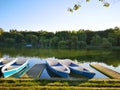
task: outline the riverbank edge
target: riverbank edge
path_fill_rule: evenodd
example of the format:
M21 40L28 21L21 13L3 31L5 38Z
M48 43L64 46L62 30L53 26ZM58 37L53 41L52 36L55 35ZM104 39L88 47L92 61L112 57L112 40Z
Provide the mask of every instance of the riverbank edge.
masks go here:
M112 79L104 78L88 79L65 79L61 78L60 80L60 78L48 79L40 79L24 78L0 78L0 90L10 90L14 89L21 90L29 90L27 89L32 90L40 89L55 90L76 90L80 89L85 90L102 90L100 89L107 90L115 90L120 89L120 79Z

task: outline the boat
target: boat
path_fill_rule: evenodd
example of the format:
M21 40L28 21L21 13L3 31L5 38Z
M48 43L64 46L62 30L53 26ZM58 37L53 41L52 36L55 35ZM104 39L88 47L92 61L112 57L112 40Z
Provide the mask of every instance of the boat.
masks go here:
M10 62L16 58L1 58L0 61L0 69L6 64Z
M27 67L28 63L28 59L26 58L17 58L8 63L3 66L1 70L2 76L5 78L9 77L17 73L26 67Z
M69 68L71 73L73 73L84 76L88 78L93 78L95 74L93 71L85 67L84 67L76 62L73 61L69 59L64 59L66 60L60 60L61 63L65 65Z
M61 77L68 78L70 73L70 69L67 67L61 64L57 59L53 58L50 58L46 60L46 62L48 69L57 75Z
M0 61L0 77L2 77L3 76L1 71L2 67L8 63L9 63L15 59L16 58L1 58Z

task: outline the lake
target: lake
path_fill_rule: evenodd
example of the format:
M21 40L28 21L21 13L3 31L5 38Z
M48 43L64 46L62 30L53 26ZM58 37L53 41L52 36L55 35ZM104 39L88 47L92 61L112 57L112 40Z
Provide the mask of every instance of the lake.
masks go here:
M26 69L29 69L34 65L38 63L45 63L45 61L47 58L54 57L60 59L69 59L74 60L78 62L88 68L92 69L96 74L94 77L95 78L109 78L96 70L89 66L90 63L97 63L102 64L102 65L114 70L118 72L120 72L120 51L106 50L68 50L52 49L35 49L29 48L23 49L7 48L3 48L5 49L0 49L0 57L26 57L30 58L29 63L29 68ZM49 74L47 72L46 68L45 68L41 76L39 77L42 78L50 78ZM26 71L25 69L24 72Z

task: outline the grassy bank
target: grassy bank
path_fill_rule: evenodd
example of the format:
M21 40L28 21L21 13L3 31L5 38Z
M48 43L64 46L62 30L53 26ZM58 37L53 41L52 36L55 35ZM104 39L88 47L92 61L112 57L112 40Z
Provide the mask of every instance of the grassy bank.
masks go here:
M9 78L5 79L0 79L0 90L14 90L12 89L16 90L14 89L21 90L31 90L44 89L57 90L61 89L59 90L77 90L81 89L84 90L88 90L95 89L93 90L102 89L106 90L111 89L120 89L120 80L118 79L93 79L89 80L81 79L77 80L79 79L76 80L75 78L74 80L68 79L42 79L38 80L28 79L18 79Z

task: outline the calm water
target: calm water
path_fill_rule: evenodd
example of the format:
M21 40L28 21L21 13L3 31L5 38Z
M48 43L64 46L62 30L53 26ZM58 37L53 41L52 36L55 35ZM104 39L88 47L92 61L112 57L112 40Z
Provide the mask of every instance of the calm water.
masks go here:
M50 49L15 49L11 48L13 49L0 49L0 57L17 57L21 56L24 57L28 57L30 59L29 62L29 67L21 72L19 72L21 73L17 75L14 77L19 77L21 75L29 69L34 65L40 63L45 63L45 59L52 57L55 57L59 59L68 59L75 60L86 67L91 69L97 74L93 77L96 78L108 78L108 77L97 71L93 68L88 65L91 63L97 63L102 64L102 65L112 69L118 72L120 72L120 51L116 51L100 50L62 50L52 49L54 50ZM49 74L47 72L46 68L45 68L41 76L39 77L42 78L50 78Z

